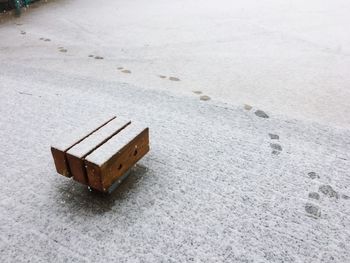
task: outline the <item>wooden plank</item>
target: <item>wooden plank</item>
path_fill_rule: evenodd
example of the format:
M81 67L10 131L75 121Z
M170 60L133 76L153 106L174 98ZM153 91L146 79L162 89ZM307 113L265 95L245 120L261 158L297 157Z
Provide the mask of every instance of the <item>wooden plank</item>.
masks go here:
M108 192L109 187L115 182L122 177L123 174L139 160L149 151L149 129L132 123L109 140L104 144L90 154L85 157L85 165L90 187L103 192Z
M67 132L61 136L60 141L53 146L51 146L51 151L54 161L57 173L58 173L67 177L71 177L72 175L70 172L65 152L69 150L72 147L85 139L90 135L105 125L112 120L116 118L115 116L109 118L101 117L91 120L84 125L84 127L79 127L72 132Z
M73 176L73 179L83 184L88 185L87 175L85 169L84 158L89 154L105 143L116 134L130 124L129 120L119 118L115 118L95 132L79 143L70 148L66 153L67 158L70 170Z

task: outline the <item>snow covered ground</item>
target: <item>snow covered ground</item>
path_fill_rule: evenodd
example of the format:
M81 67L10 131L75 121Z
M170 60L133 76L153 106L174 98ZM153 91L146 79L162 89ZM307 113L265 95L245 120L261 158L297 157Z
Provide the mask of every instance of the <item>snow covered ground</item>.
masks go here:
M2 188L0 195L0 262L187 262L347 262L350 257L350 74L350 35L346 26L350 23L348 1L251 1L225 1L107 0L102 2L57 0L44 4L37 4L16 20L2 14L0 28L0 161L0 181ZM50 144L95 116L115 114L145 123L150 127L151 150L127 180L109 197L90 192L75 182L56 174L50 151Z

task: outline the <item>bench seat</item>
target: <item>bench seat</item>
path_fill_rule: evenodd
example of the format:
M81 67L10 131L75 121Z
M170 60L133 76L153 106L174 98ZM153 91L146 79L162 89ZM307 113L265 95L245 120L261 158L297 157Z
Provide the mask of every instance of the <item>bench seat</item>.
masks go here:
M119 184L121 180L125 178L128 171L138 161L149 151L149 129L137 123L121 118L113 116L104 120L96 120L89 122L86 127L82 127L73 133L56 145L51 147L52 156L58 173L67 177L71 177L80 183L102 192L109 192L114 184Z

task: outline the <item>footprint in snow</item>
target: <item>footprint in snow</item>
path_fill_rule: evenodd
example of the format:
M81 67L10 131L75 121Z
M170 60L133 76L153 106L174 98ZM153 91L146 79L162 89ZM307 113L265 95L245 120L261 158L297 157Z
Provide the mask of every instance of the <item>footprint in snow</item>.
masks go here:
M270 146L272 150L272 154L277 155L281 153L282 151L282 146L278 143L270 143ZM271 140L279 140L279 135L270 133L268 134Z
M101 56L95 56L94 58L98 60L100 60L105 59Z
M319 200L320 198L320 197L319 193L315 192L310 192L308 195L308 197L312 199Z
M25 35L27 33L24 31L19 32L23 35Z
M333 189L331 185L325 185L325 184L319 186L318 192L309 192L308 194L308 198L318 201L320 200L320 193L329 198L333 198L337 199L341 198L346 200L350 199L350 197L344 194L340 195L337 191ZM307 203L305 206L305 210L308 216L310 216L314 218L319 218L321 215L321 211L320 207L316 205L311 203ZM320 176L314 172L309 172L308 175L311 179L320 178Z
M321 185L319 188L319 192L320 192L325 195L329 197L330 198L334 198L339 199L339 195L337 191L336 191L329 185Z
M68 50L63 47L59 47L58 50L63 53L66 53Z
M211 99L210 97L206 95L202 95L201 97L200 95L200 100L205 101L207 101Z
M312 217L316 219L320 217L321 215L321 211L320 207L314 204L310 203L306 203L305 208L305 210L308 216Z
M244 109L248 111L250 111L252 108L252 106L247 104L244 104Z
M279 140L279 135L274 134L270 133L268 134L271 140Z
M123 67L118 67L117 69L121 72L127 74L131 74L132 73L131 70L126 69Z
M168 78L170 81L180 81L180 79L176 77L170 76ZM166 79L167 77L168 76L162 75L158 75L158 77L162 79Z
M350 199L350 197L344 194L342 196L343 199L348 200Z
M273 151L272 150L272 154L278 155L279 154L282 152L282 148L280 144L276 143L270 143L270 147L271 147Z
M174 81L180 81L180 79L179 78L170 76L169 79L169 80Z
M308 175L311 179L317 179L315 178L319 179L320 177L317 173L313 172L309 172Z
M256 112L255 110L255 115L261 118L269 118L269 117L265 112L261 110L257 110Z
M201 95L202 96L198 97L201 99L199 100L206 101L207 101L211 99L210 97L206 95L202 95L200 94L204 93L202 91L198 90L192 92L195 94L200 95Z

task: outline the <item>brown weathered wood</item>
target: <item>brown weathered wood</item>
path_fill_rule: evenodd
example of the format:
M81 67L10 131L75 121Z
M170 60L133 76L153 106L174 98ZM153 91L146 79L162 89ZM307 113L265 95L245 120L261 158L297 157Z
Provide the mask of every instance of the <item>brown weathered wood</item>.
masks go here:
M81 129L71 136L72 138L67 141L60 142L59 145L51 146L51 151L54 161L57 173L58 173L67 177L71 177L72 175L69 168L68 162L66 158L66 152L71 148L85 139L93 133L98 130L109 122L115 118L115 115L105 121L99 120L94 123L87 123L86 129Z
M54 161L57 173L67 177L71 177L71 174L69 170L68 164L65 157L65 150L60 150L54 147L51 147L51 151Z
M125 128L108 141L85 158L85 165L90 187L103 192L107 192L109 188L115 182L129 169L149 151L149 129L140 127L132 123Z

